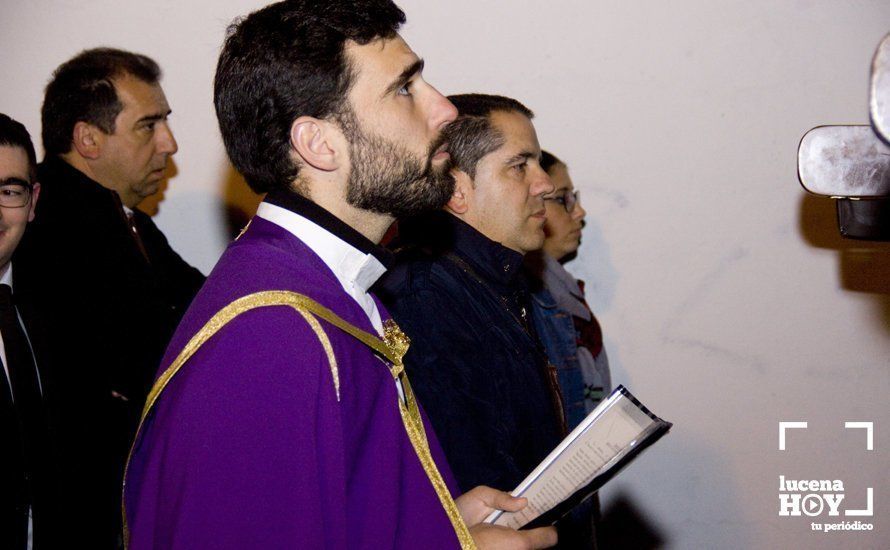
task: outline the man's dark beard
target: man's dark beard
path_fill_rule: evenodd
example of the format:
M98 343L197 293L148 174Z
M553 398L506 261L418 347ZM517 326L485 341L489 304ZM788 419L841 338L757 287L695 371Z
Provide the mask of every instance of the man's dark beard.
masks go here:
M433 143L425 156L426 160L424 165L405 148L381 137L363 132L352 112L340 114L340 121L350 145L351 170L348 181L346 200L348 204L361 209L391 215L397 218L416 215L426 211L442 209L453 193L455 182L450 172L451 162L447 162L437 168L433 166L431 158L444 141L442 136Z

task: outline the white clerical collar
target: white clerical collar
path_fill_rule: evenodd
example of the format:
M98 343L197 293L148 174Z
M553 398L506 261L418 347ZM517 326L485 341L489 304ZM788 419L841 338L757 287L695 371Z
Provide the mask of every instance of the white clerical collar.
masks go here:
M371 254L363 253L328 231L300 215L283 208L264 202L259 205L256 215L280 226L296 236L314 251L336 274L354 282L362 291L367 292L370 288L386 271L385 266Z
M256 215L287 230L313 250L332 271L347 294L353 297L366 314L377 332L382 334L383 330L381 317L374 301L368 292L370 288L383 274L386 270L385 266L370 253L363 253L337 236L306 218L279 206L264 202L259 205Z

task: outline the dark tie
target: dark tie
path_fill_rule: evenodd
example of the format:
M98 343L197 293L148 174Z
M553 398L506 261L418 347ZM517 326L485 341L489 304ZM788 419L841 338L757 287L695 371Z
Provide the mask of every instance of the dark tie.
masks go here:
M3 507L0 518L0 539L16 549L25 548L27 544L29 491L25 477L25 459L23 446L21 421L12 399L11 389L5 374L0 373L0 406L6 410L0 410L0 432L2 436L0 452L0 465L3 469L0 473L0 497Z
M42 398L35 364L30 345L19 321L10 286L5 284L0 284L0 331L5 351L6 363L11 385L15 411L20 423L24 453L25 490L28 496L27 501L30 506L35 506L36 486L40 481L35 479L35 474L40 468L39 463L45 459L46 425L43 416ZM27 528L27 515L23 515L22 527ZM34 518L36 524L38 514L35 509Z
M141 238L135 221L133 212L125 209L118 194L116 192L111 193L117 205L119 213L123 218L127 226L128 232L145 260L150 264L151 263L147 251Z
M139 234L135 221L133 213L124 212L125 214L130 234L136 243L138 248L145 259L150 262L149 256L142 240Z
M19 321L12 297L12 291L9 285L4 284L0 286L0 335L2 335L6 358L6 365L11 383L13 399L25 434L26 448L30 452L35 450L36 438L40 437L43 431L42 408L42 399L37 372L31 348Z

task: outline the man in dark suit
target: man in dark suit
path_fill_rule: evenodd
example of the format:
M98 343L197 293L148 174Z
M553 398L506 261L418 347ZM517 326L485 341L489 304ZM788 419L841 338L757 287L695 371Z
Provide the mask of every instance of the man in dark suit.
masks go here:
M144 401L167 342L205 277L177 254L148 216L135 208L143 199L157 192L177 145L167 121L171 111L159 83L160 69L153 59L112 48L86 50L58 67L46 89L42 113L45 159L37 171L43 189L36 222L29 228L15 258L23 278L21 299L47 319L46 334L55 356L46 367L53 397L48 406L62 465L62 507L66 508L70 543L81 542L92 548L115 548L121 544L121 488L124 465Z
M55 497L47 492L53 487L51 475L51 454L47 447L49 440L43 389L44 383L32 352L28 335L12 298L13 275L11 258L25 231L26 226L34 217L40 186L36 181L35 151L24 125L0 113L0 361L4 367L0 378L0 499L0 547L16 550L32 547L41 548L45 540L43 527L49 519L48 513Z

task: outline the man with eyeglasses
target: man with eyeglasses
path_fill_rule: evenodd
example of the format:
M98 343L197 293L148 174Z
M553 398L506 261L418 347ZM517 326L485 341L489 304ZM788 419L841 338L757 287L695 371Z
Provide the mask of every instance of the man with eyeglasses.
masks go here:
M43 188L35 222L29 226L16 255L16 269L22 277L22 300L43 315L48 340L59 354L43 364L60 390L48 404L53 415L54 441L63 455L62 496L70 523L69 540L91 548L118 548L121 543L120 498L124 466L144 402L168 340L205 277L180 257L148 215L136 208L142 200L158 191L177 146L167 119L171 111L160 83L160 67L147 56L110 48L97 48L81 52L57 68L45 90L42 112L42 136L46 156L36 171Z
M49 492L52 488L48 428L44 402L45 374L38 369L23 319L31 321L27 311L19 311L12 298L13 281L19 282L19 277L13 277L12 256L34 214L41 186L36 181L35 152L28 133L23 125L4 114L0 114L0 361L4 367L0 379L0 510L0 547L16 550L34 547L46 542L44 527L53 498Z
M575 190L566 165L551 153L542 151L541 166L547 171L555 189L544 196L546 212L545 237L541 250L530 253L525 257L526 273L532 290L531 315L535 327L551 363L556 367L567 423L570 430L577 426L611 390L611 378L600 325L585 301L583 282L576 280L562 265L576 256L579 247L586 213L579 201L579 192ZM571 512L575 521L593 529L587 536L591 542L584 547L593 547L595 522L599 515L599 499L595 496Z
M562 265L577 256L586 212L581 205L566 165L552 154L544 150L541 164L547 171L554 185L554 191L544 196L546 207L545 239L541 250L527 255L525 264L533 286L533 317L536 328L552 364L556 365L563 397L563 402L569 429L577 425L611 390L611 381L599 323L586 303L581 282L575 279Z
M563 405L569 429L573 429L608 395L612 388L609 364L603 344L603 335L599 323L584 298L584 283L576 279L562 266L577 255L586 213L580 202L566 165L552 154L544 150L541 154L541 164L553 183L553 192L543 196L547 211L547 221L544 225L544 244L542 249L525 256L526 270L532 290L532 318L551 363L556 367L563 398ZM579 521L588 521L599 516L599 501L595 497L572 512Z

